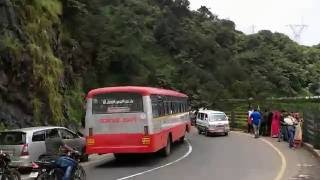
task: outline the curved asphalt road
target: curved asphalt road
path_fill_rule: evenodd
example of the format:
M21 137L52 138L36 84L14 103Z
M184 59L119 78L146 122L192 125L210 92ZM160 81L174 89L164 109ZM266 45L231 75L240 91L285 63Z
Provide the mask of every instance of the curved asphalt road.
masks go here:
M192 180L196 179L207 180L217 179L232 180L271 180L275 178L279 172L281 165L281 158L271 146L262 141L243 134L231 133L228 137L220 136L208 137L196 134L195 130L188 136L188 140L192 146L192 151L187 157L176 163L139 176L132 177L131 179L148 180L169 180L173 179L178 180ZM161 166L174 161L184 155L189 151L189 143L175 145L172 153L169 157L165 158L154 155L145 155L124 161L118 161L113 159L101 165L87 169L87 179L92 180L101 180L118 179Z

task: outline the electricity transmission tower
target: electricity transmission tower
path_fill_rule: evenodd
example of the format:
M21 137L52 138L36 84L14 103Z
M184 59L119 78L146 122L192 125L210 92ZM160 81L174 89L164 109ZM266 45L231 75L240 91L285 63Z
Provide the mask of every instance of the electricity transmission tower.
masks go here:
M256 32L256 26L255 25L251 25L250 28L250 32L251 34L255 34Z
M301 37L301 35L304 29L308 27L308 25L302 24L289 24L291 25L287 25L292 31L294 36L294 40L299 43L300 43Z

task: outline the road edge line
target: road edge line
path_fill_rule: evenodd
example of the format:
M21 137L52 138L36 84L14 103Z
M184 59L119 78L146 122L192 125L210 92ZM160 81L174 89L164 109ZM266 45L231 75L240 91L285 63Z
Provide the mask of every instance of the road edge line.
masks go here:
M310 152L320 160L320 150L314 149L313 145L305 142L303 142L302 145L302 147Z
M188 140L186 141L188 144L188 152L181 157L173 161L168 163L151 169L144 171L134 174L124 177L120 178L115 179L117 180L124 180L132 178L138 176L154 171L160 169L174 164L184 159L190 155L192 151L192 146Z
M274 180L282 180L283 177L286 169L287 164L286 159L283 153L274 145L269 141L265 139L260 139L263 141L268 144L277 152L281 159L282 163L281 168L276 177Z
M280 170L277 175L274 179L275 180L282 180L283 177L287 166L287 162L285 157L283 153L274 145L269 141L263 138L259 138L259 139L267 144L273 148L277 153L280 157L281 161L281 166ZM233 133L240 134L248 136L252 137L251 136L251 135L245 133L234 131L232 131Z

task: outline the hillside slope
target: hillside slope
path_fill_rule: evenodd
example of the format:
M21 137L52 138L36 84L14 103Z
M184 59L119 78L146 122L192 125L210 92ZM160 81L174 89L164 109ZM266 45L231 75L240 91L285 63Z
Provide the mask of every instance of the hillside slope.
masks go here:
M283 34L261 31L256 34L247 35L235 30L235 24L229 20L220 19L205 7L190 12L188 0L90 0L0 0L0 22L1 26L0 53L0 119L3 126L10 127L22 127L39 124L58 124L62 125L73 124L79 125L84 117L84 105L85 93L92 88L117 85L139 85L154 86L175 89L189 94L193 107L208 106L217 108L216 100L223 98L256 98L318 94L320 67L320 47L307 47L298 45Z

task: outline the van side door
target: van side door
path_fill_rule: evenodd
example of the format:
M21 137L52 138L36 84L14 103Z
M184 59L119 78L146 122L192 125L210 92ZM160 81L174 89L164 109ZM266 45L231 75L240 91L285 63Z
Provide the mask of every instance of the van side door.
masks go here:
M203 118L203 126L208 129L209 127L209 119L208 114L204 113Z
M201 113L199 112L196 117L196 126L201 126Z

